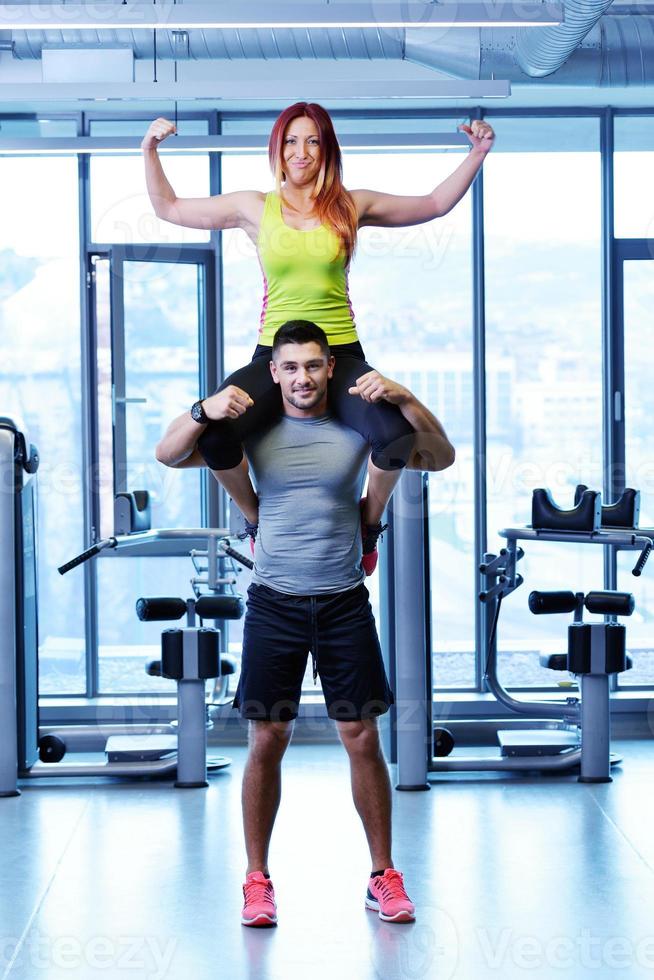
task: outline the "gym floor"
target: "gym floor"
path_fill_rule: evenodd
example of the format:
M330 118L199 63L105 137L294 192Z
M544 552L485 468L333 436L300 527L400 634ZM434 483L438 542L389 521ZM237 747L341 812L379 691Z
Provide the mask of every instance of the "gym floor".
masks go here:
M339 744L291 744L284 762L283 797L272 842L270 869L277 896L279 924L275 929L249 929L239 925L245 863L239 789L247 749L241 745L220 749L233 760L231 767L211 776L208 790L174 790L171 782L51 780L22 781L22 796L0 800L0 980L128 977L134 980L282 980L418 980L466 980L569 977L575 980L654 977L654 840L651 803L654 748L652 741L623 741L612 746L625 757L611 784L580 785L575 778L470 774L437 778L430 792L394 793L394 858L418 911L415 924L388 925L363 907L369 863L365 836L351 800L347 756Z

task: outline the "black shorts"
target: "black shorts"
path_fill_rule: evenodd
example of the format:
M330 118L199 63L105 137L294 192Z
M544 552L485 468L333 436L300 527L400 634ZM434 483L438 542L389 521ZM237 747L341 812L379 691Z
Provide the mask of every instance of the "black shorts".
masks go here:
M314 596L300 596L279 592L264 585L252 583L248 590L247 609L244 624L241 674L233 705L245 719L289 721L297 717L308 653L312 653L314 664L314 680L319 673L329 718L345 721L366 719L386 712L395 699L388 683L368 591L363 583L350 590Z

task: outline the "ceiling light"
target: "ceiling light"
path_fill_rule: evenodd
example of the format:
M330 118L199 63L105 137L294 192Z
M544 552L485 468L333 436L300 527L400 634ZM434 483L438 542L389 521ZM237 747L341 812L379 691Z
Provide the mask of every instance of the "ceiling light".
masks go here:
M140 139L131 137L54 137L48 138L0 139L0 155L35 154L51 155L84 153L93 154L140 154ZM466 148L470 144L464 133L377 133L373 134L345 134L339 137L340 146L347 151L361 150L368 151L448 149ZM235 136L169 137L161 148L161 152L205 152L210 151L227 153L266 152L268 144L268 136Z
M369 2L333 3L227 3L222 0L209 4L160 2L147 4L140 0L129 0L123 3L69 4L0 4L0 29L10 30L161 29L169 30L202 29L260 29L353 28L508 27L553 26L563 22L563 4L550 2L481 3L465 0L461 2L427 3L416 0L376 0Z
M348 102L390 100L400 103L410 100L484 100L511 96L511 86L508 80L459 80L443 79L406 81L392 78L357 80L290 78L276 75L272 78L259 80L209 80L202 82L115 83L87 84L81 87L79 83L0 83L0 103L61 102L92 102L98 98L112 99L125 103L132 101L156 103L155 115L166 115L166 102L200 102L206 104L255 102L260 109L263 103L274 102L281 106L301 100L322 102L327 108L336 101Z

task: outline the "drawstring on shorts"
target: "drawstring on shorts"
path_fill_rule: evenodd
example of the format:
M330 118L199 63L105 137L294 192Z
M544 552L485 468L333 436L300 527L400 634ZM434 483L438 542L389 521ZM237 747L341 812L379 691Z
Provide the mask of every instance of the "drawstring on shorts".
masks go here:
M313 667L313 675L314 685L316 685L317 679L318 630L317 617L317 600L315 596L310 596L311 639L311 651Z

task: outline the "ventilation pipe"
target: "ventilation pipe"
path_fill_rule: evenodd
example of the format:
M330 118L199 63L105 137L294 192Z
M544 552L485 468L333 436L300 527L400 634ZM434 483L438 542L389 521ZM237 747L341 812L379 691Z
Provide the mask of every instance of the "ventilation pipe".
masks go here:
M565 0L564 6L565 14L564 24L540 29L528 28L518 33L516 44L516 60L523 72L531 77L543 77L551 74L560 68L611 5L614 0Z
M435 76L468 80L506 79L514 83L528 85L538 76L540 84L593 87L654 85L654 15L650 6L647 13L633 14L633 6L615 7L603 18L600 12L609 6L609 0L565 0L566 24L556 28L528 28L521 31L494 28L472 29L451 28L409 29L293 29L157 31L157 58L180 60L180 51L190 60L238 61L242 60L303 62L308 61L406 61L424 66L435 72ZM151 32L120 30L90 31L13 32L14 57L38 60L44 45L52 44L83 48L93 44L131 46L135 59L152 59L153 52ZM566 42L540 38L570 28ZM583 20L579 11L583 7L589 17ZM3 41L9 32L0 32Z

